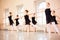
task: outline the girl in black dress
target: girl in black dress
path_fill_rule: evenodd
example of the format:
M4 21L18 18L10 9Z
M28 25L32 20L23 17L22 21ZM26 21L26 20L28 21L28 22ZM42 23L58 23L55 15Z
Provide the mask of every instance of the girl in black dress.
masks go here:
M47 3L47 8L45 9L46 21L48 27L47 28L47 29L50 35L51 31L50 30L50 27L49 27L52 22L52 24L53 26L56 31L56 32L60 33L59 32L56 25L55 26L55 22L53 20L53 16L52 18L50 7L50 3Z
M10 16L8 16L9 22L9 24L13 26L13 22L14 23L12 19L12 14L13 13L9 12Z
M25 21L25 25L28 27L26 30L27 31L30 31L30 27L30 22L32 21L30 21L28 12L30 11L26 10L25 11L26 14L24 15ZM29 29L29 30L27 30L28 29Z
M15 21L16 19L16 26L20 25L19 24L19 20L18 22L19 18L19 15L17 15Z
M28 10L25 10L26 14L24 17L25 19L25 25L30 25L30 18L29 20Z
M53 10L51 15L52 15L53 22L55 22L55 27L54 27L57 33L58 32L59 34L59 31L57 27L59 26L57 26L58 24L56 20L56 16L58 17L56 14L55 16L55 11Z
M34 13L32 18L32 22L35 26L37 22L35 19L35 13Z
M36 31L36 27L37 21L35 20L36 16L36 14L34 12L32 18L32 24L33 22L32 27L34 27L35 33Z

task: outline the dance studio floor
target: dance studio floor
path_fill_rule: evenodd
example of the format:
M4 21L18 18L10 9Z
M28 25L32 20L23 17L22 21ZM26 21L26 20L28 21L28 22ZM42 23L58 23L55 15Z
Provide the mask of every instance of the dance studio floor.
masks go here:
M0 40L60 40L60 36L56 33L51 33L50 37L48 34L49 33L39 32L26 32L14 31L10 31L4 30L0 30Z

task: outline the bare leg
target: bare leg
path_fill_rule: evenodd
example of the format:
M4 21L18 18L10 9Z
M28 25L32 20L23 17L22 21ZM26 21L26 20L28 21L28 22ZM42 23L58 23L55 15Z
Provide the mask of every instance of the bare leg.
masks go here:
M26 31L29 32L30 30L30 25L26 25Z
M34 31L35 33L36 31L36 25L33 25Z
M56 22L52 22L52 24L56 32L58 32L59 35L59 31L56 24L54 23Z
M50 40L51 36L50 25L50 23L48 24L47 25L48 36L49 40Z

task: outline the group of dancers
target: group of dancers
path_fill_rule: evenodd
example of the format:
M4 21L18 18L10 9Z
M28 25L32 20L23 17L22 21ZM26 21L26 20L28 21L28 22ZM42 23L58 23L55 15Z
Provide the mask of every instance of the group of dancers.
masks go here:
M50 30L50 24L52 24L56 32L59 33L59 31L57 27L57 23L58 24L56 20L55 10L52 11L50 7L50 3L48 1L46 5L48 7L45 9L46 21L47 26L47 30L49 33L49 35L51 31ZM30 22L32 21L30 21L28 12L30 11L26 10L25 11L26 14L24 16L25 21L25 25L30 25ZM12 19L12 13L10 11L10 16L8 17L9 19L10 25L13 25L14 23ZM35 19L35 13L33 13L32 22L35 26L37 22ZM19 18L19 16L18 14L15 20L16 20L16 26L20 25L19 24L19 20L18 22Z
M30 11L26 10L25 9L25 13L24 17L25 21L25 25L30 25L31 21L29 18L29 15L31 15L27 13ZM12 18L12 12L8 13L11 15L7 17L9 18L9 24L13 26L14 22ZM35 13L33 13L32 22L34 25L38 22L35 20ZM16 27L17 26L20 24L18 20L19 20L19 15L17 15L15 19L16 23Z
M56 24L58 24L56 20L57 15L55 14L55 10L51 10L50 5L50 3L48 1L46 5L47 7L45 10L46 20L47 26L47 30L49 33L50 35L51 31L50 28L50 24L52 24L56 32L60 35L58 28L57 29L58 25Z

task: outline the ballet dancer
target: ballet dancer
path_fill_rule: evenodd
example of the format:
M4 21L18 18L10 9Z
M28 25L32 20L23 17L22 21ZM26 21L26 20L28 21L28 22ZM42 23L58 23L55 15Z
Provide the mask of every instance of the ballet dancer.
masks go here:
M12 17L12 12L9 12L10 16L8 16L10 27L12 25L13 27L13 22L14 24Z
M17 15L15 20L16 22L16 26L20 25L19 24L19 20L18 22L19 18L19 15Z
M32 22L35 26L37 22L35 19L35 13L33 13Z
M36 15L37 14L33 13L32 20L32 28L33 26L36 33L36 27L37 21L35 19Z
M54 24L56 25L54 27L56 32L59 33L59 31L57 27L59 26L57 26L58 24L56 20L56 16L59 18L55 13L55 11L53 10L51 15L52 15L53 22L56 22Z
M26 10L25 11L25 16L24 14L25 22L25 26L26 24L29 28L30 31L30 22L32 21L30 21L28 12L30 11ZM27 29L26 30L27 32Z

